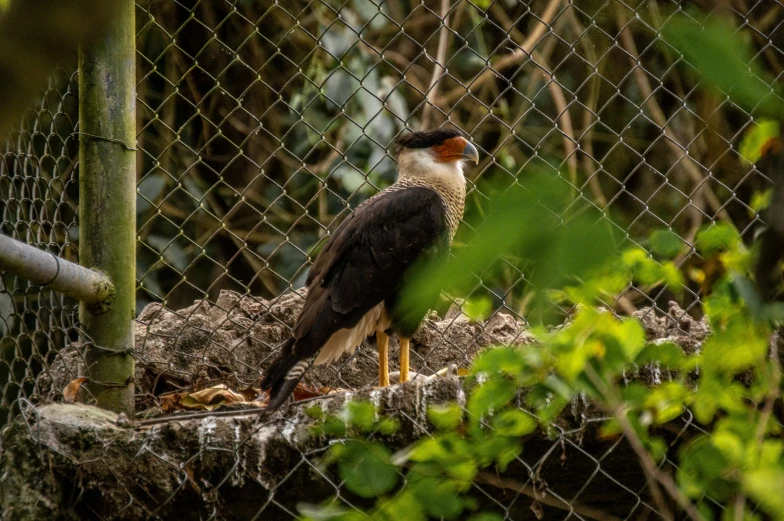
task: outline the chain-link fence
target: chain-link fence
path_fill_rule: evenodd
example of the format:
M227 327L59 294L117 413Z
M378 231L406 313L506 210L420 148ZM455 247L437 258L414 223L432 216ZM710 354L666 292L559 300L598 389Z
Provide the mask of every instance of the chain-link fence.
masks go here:
M0 166L0 212L2 220L0 232L69 260L76 261L78 254L75 242L78 238L77 206L78 196L77 176L78 142L73 135L78 123L77 74L60 69L53 73L39 105L28 111L19 127L6 141ZM47 379L50 366L63 348L79 339L77 302L7 274L3 274L0 286L0 327L2 358L0 369L3 396L0 400L0 421L6 422L10 413L18 412L18 400L22 397L36 401L55 397L40 395L39 378Z
M467 0L379 2L372 0L270 1L137 2L137 314L135 341L137 409L142 417L175 408L169 397L223 385L228 392L250 391L293 325L313 254L350 210L395 180L391 142L405 130L446 126L462 129L480 151L481 163L469 172L467 216L481 216L491 192L526 183L526 172L543 170L567 184L576 203L597 208L623 239L648 248L652 230L671 228L682 242L678 265L695 261L694 235L704 224L726 220L749 239L759 218L749 200L770 181L735 151L752 117L724 94L701 88L687 62L661 39L661 30L678 6L667 2ZM294 518L303 487L312 487L314 500L336 494L348 504L358 501L317 464L325 448L299 439L299 423L243 425L220 420L186 426L176 436L169 425L121 442L96 434L95 445L77 454L63 442L62 453L116 484L120 494L106 494L115 512L88 505L99 490L87 481L73 486L80 514L94 519L164 517L196 501L194 518ZM585 413L579 421L536 443L503 477L488 475L474 483L482 505L505 511L507 518L649 519L661 515L627 446L595 437L596 416ZM39 103L7 141L0 167L1 232L75 261L78 235L77 74L58 69ZM5 274L0 287L2 414L7 417L30 405L61 398L67 383L78 380L81 360L76 302ZM444 296L412 342L412 370L426 376L467 368L478 350L493 343L516 344L530 342L525 326L533 289L521 268L501 259L485 274L478 272L472 292ZM736 22L756 51L753 61L779 79L781 75L783 4L739 0L715 9ZM675 294L665 288L652 293L630 285L613 306L619 313L668 316L668 336L690 337L691 316L700 317L700 282L693 282L669 305ZM374 348L366 346L351 357L308 373L302 396L366 389L377 381L378 358ZM429 432L415 400L397 410L382 396L380 405L416 433ZM463 302L491 302L488 320L476 322L460 312ZM454 242L458 248L471 240L473 229L463 226ZM689 421L671 436L673 445L695 427ZM433 400L460 398L454 389ZM144 471L159 471L165 486Z

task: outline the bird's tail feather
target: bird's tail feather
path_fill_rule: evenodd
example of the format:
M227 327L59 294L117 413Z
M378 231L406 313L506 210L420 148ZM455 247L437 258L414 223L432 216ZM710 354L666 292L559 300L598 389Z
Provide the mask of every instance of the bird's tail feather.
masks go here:
M261 389L268 391L270 399L266 408L266 414L270 414L279 408L293 392L297 384L311 364L313 359L300 359L294 352L295 339L291 338L283 345L279 355L266 372L260 385Z

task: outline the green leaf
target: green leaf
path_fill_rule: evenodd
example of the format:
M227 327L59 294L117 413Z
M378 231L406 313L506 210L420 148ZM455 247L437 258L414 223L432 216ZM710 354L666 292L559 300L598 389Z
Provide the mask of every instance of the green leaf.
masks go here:
M369 516L363 514L364 519L394 520L419 521L426 521L427 517L423 511L421 504L410 489L404 489L402 492L389 499L379 502L379 506L376 512L372 512Z
M422 462L435 462L445 468L450 468L466 460L470 461L472 450L466 439L452 432L443 432L426 439L423 439L416 443L408 452L407 458L411 461ZM460 470L456 476L462 475Z
M449 459L451 455L447 447L441 442L442 437L437 436L431 438L423 439L414 444L414 445L408 453L407 459L411 461L422 462L426 462L431 461L436 462L445 461Z
M526 367L526 360L522 349L514 347L497 347L482 352L473 364L472 373L477 374L485 372L492 373L502 372L511 375L516 375L525 371Z
M703 424L709 424L713 419L719 407L721 395L724 391L724 386L721 380L714 377L700 379L702 380L697 390L691 410L694 414L697 421Z
M683 283L683 278L679 269L670 262L665 262L661 263L651 258L646 251L640 248L630 248L622 253L621 258L623 265L632 272L632 275L635 280L643 284L657 284L663 282L672 285L675 290Z
M499 470L503 472L508 464L516 458L522 451L522 444L519 437L497 435L494 431L477 430L471 438L471 443L477 462L480 467L486 467L496 462Z
M530 388L525 397L526 404L531 408L536 410L538 415L542 422L552 421L559 416L560 412L570 403L571 393L564 395L564 390L571 391L571 387L560 379L554 376L546 380L547 385L537 384Z
M425 476L419 479L412 480L412 487L421 504L428 515L435 518L449 520L457 518L463 511L465 507L464 499L460 495L460 489L453 480L447 479L440 477Z
M399 476L397 469L391 464L391 452L386 446L376 443L364 442L355 440L351 440L342 445L333 446L338 453L338 471L340 477L350 491L362 497L374 498L390 492L397 484Z
M657 437L649 439L647 444L649 452L650 452L656 462L662 462L666 457L668 453L668 444L662 439Z
M492 410L496 410L508 404L515 395L516 388L512 382L502 377L491 377L484 383L474 390L468 401L468 408L472 415L477 419L487 414Z
M625 385L622 390L622 397L628 408L633 409L637 409L642 408L649 395L650 389L649 387L640 382L632 381Z
M722 333L709 336L703 344L703 368L711 374L718 372L728 374L735 374L753 366L766 358L768 349L768 340L767 331L752 320L745 313L727 318Z
M376 408L372 403L363 401L357 402L352 401L347 404L345 412L346 416L346 423L351 427L356 428L362 432L368 432L372 431L376 420Z
M475 458L474 453L459 460L454 460L445 466L445 470L447 475L463 484L465 489L469 488L478 470L477 462Z
M736 465L742 462L744 455L744 440L736 434L727 430L720 430L713 433L712 439L712 443L717 449L721 451L724 456L731 464Z
M784 463L781 458L784 453L784 441L777 439L768 439L763 441L758 454L759 458L758 462L760 466L775 466L780 462ZM770 425L779 426L776 420L770 419ZM776 434L780 434L780 432L776 432Z
M784 482L784 469L780 466L777 468L765 468L747 472L743 480L743 488L750 497L754 498L769 515L774 519L779 521L784 520L784 494L781 493L781 486Z
M770 204L772 200L773 194L773 189L768 189L761 192L755 192L752 196L751 200L749 204L752 214L761 212L767 208Z
M402 464L406 461L415 462L408 474L408 479L413 480L420 476L440 476L453 479L462 491L467 489L472 482L478 470L474 447L472 443L454 433L439 433L431 438L417 442L398 462Z
M739 383L732 381L732 375L717 373L715 367L707 367L703 366L703 373L698 387L691 404L691 409L698 421L703 424L711 424L717 411L721 409L727 412L741 414L747 411L744 401L747 397L747 389Z
M691 65L712 85L729 94L732 99L747 110L777 117L784 115L781 102L772 91L777 84L757 63L752 61L752 48L744 39L742 33L736 29L723 18L712 16L696 22L694 18L704 18L697 13L693 18L681 13L670 18L662 29L664 40L680 50Z
M703 229L697 234L696 244L697 250L702 254L710 254L726 250L735 249L740 242L740 236L735 228L730 224L721 222Z
M490 6L492 4L493 0L472 0L472 4L479 8L483 10L487 10Z
M463 303L462 308L462 312L471 319L478 322L483 321L491 314L493 307L493 303L489 297L483 296L484 297L470 298Z
M538 428L538 422L534 417L527 413L518 409L511 409L500 412L494 419L492 424L494 432L498 435L518 437L532 433Z
M677 255L683 247L684 243L677 234L670 229L664 230L656 230L650 235L649 240L651 251L656 255L666 258L671 258Z
M679 382L666 382L651 389L645 402L646 408L653 409L655 416L655 422L658 424L664 424L680 416L683 412L687 404L690 403L692 394L688 388Z
M625 361L633 361L645 347L645 330L639 321L629 318L621 320L618 330L618 334L623 347L625 357Z
M305 410L305 414L309 417L315 419L323 419L325 415L324 411L320 405L316 404L309 407Z
M433 406L429 407L427 412L429 421L438 429L443 430L454 430L462 423L462 411L460 407L456 405L446 405L442 406Z
M737 275L732 278L733 286L739 296L745 303L753 318L760 321L764 320L763 316L765 312L765 301L756 284L749 278L741 275Z
M522 445L516 438L510 437L496 437L497 441L502 439L503 443L497 445L503 450L499 450L496 459L496 463L497 467L500 472L505 472L509 464L515 460L522 453Z
M399 430L400 426L400 422L398 418L392 417L385 417L378 422L375 426L375 430L384 435L390 435L395 433Z
M705 435L698 438L688 445L681 454L680 463L676 477L681 488L689 497L700 498L706 495L717 501L725 501L730 495L734 488L723 478L728 468L728 463L721 452L712 444L709 436Z
M778 121L762 118L757 121L755 126L745 134L740 144L739 151L742 157L750 163L755 164L762 156L763 149L771 139L779 138L781 134L780 126ZM755 209L753 204L752 209Z
M558 396L566 400L571 400L573 393L573 389L565 382L554 375L549 375L544 379L543 383L547 388Z
M599 431L601 436L608 438L613 438L619 436L623 433L623 429L619 421L615 418L611 418L604 422L601 426Z
M638 355L634 363L641 364L656 362L667 368L679 368L686 357L685 356L682 348L678 345L668 341L657 343L648 343Z
M340 418L333 415L330 415L325 418L323 425L314 427L318 434L322 434L330 436L336 436L341 437L346 435L347 429L345 422Z

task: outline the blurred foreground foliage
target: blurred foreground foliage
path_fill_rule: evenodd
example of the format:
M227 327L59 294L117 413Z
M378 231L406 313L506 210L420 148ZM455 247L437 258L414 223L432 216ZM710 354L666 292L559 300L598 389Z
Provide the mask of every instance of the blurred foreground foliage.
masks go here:
M699 260L679 266L674 262L683 246L671 230L655 230L648 239L649 252L636 246L617 249L611 233L597 216L574 206L573 200L536 175L529 190L511 190L496 198L474 241L441 270L427 267L415 278L407 296L410 303L422 299L428 283L456 289L470 283L468 272L482 272L497 254L523 271L536 289L536 300L552 302L571 310L569 321L559 328L534 327L539 343L522 347L501 346L485 351L475 362L466 386L469 390L465 406L453 405L429 409L428 418L436 432L395 453L370 435L395 431L394 419L378 418L373 404L350 404L342 417L325 417L316 434L340 437L325 457L324 468L335 465L348 490L376 502L364 511L335 499L324 505L301 505L302 515L311 520L400 519L441 519L502 520L502 513L477 512L478 501L472 495L472 484L486 473L495 477L520 455L530 434L553 435L555 422L572 402L586 397L607 415L600 432L605 437L623 436L636 455L648 480L648 490L661 518L703 520L784 520L784 440L782 436L782 329L784 306L780 300L781 254L770 257L784 200L761 194L756 211L766 210L769 227L751 249L743 243L740 232L729 222L711 223L698 231L693 245ZM741 40L724 22L707 19L698 24L683 14L673 18L663 32L669 43L679 48L710 86L726 91L739 104L781 120L781 101L753 66ZM693 353L671 342L648 342L642 324L635 318L620 318L607 306L617 301L631 280L639 288L668 287L678 293L688 279L698 284L711 333ZM779 139L779 124L766 120L751 131L740 148L750 164L760 159L770 138ZM662 426L688 415L703 429L670 455ZM627 378L644 367L667 371L670 377L646 383ZM763 282L757 275L761 265L771 265L775 273ZM768 174L780 183L780 160ZM664 470L665 458L674 464L674 475ZM668 502L680 510L674 516Z
M466 302L469 310L483 300L483 293L475 290L477 274L481 274L480 283L502 279L508 269L524 274L532 305L527 314L530 321L534 315L542 317L555 311L544 298L546 293L535 289L558 287L569 277L580 277L594 269L615 252L615 240L609 223L601 218L601 213L587 203L580 205L570 197L566 185L544 172L531 172L524 181L498 194L492 195L483 215L474 220L467 219L475 233L467 243L453 246L454 255L444 262L437 259L415 271L404 291L402 301L407 313L414 317L422 317L432 303L432 288L441 288L451 295L475 295ZM492 184L485 188L490 193Z
M103 2L96 0L65 0L54 3L43 0L0 0L0 32L3 44L0 49L0 97L4 100L0 107L0 143L15 136L9 132L18 122L28 105L39 97L40 87L46 84L46 79L58 65L69 64L75 60L78 43L85 45L103 36L104 25L114 14L115 7L112 2Z
M301 511L307 519L331 520L378 519L444 519L501 520L503 515L487 512L470 514L478 504L472 496L472 483L486 473L501 472L522 453L526 437L538 431L542 437L554 433L553 424L574 400L586 396L608 416L600 432L607 437L624 436L636 453L651 483L660 488L692 519L710 520L727 518L721 512L741 513L736 519L784 519L780 484L784 482L784 443L773 406L780 399L782 386L780 358L771 339L775 324L784 320L781 304L762 303L757 297L751 274L754 250L744 247L737 232L726 224L704 228L697 236L698 252L721 263L721 273L705 297L705 307L712 333L692 355L673 343L647 342L643 326L634 318L619 318L600 304L614 297L630 279L644 285L678 284L683 276L671 261L658 262L640 248L629 248L583 271L581 282L567 283L550 294L566 304L578 304L571 321L559 329L535 328L539 344L515 348L501 346L485 351L476 361L465 386L470 389L465 406L451 405L429 409L428 418L436 433L396 452L372 438L374 434L390 434L398 428L395 418L379 418L372 403L350 403L341 417L326 416L317 408L309 412L323 419L315 434L340 438L332 444L322 466L335 466L347 489L358 496L377 499L367 511L348 508L338 498L326 505L301 505ZM660 428L688 412L705 430L679 448L674 477L658 468L668 450ZM672 377L649 387L626 376L650 364L669 371Z

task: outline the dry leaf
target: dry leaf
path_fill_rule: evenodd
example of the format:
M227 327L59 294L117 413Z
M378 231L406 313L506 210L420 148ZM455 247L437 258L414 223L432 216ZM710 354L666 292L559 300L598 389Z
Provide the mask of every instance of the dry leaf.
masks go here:
M158 397L161 407L165 412L169 412L180 409L182 408L180 402L182 393L174 392L163 394Z
M162 409L167 412L184 409L212 410L223 404L243 403L247 402L244 395L233 391L229 389L224 385L220 385L193 392L174 392L162 394L158 398Z
M239 390L239 393L242 394L246 401L254 401L258 397L261 392L260 389L252 387L253 386L248 386L247 388Z
M293 392L294 400L298 401L323 395L318 389L311 388L302 384L297 384Z
M188 393L181 397L180 403L184 408L212 410L223 404L241 403L246 401L243 395L230 390L222 385L220 386L212 387L191 393Z
M544 513L542 508L540 504L537 500L535 500L531 503L530 508L537 520L539 520L543 519L544 515Z
M82 384L89 379L85 377L80 377L73 380L67 384L63 391L63 395L65 403L75 403L77 399Z
M332 388L324 387L318 389L307 386L301 383L298 383L293 392L293 397L294 401L299 401L315 397L333 393L337 391L344 391L342 390L337 390ZM253 396L253 401L264 406L269 402L269 395L265 392L260 400L256 401L255 398L262 394L260 390L257 390ZM244 395L246 393L242 391Z
M163 411L170 412L183 409L212 410L223 404L246 403L263 407L268 403L269 399L265 396L259 401L254 400L260 395L260 390L249 387L238 392L229 389L224 385L219 385L193 392L172 392L163 394L158 397L160 405ZM306 386L302 384L298 384L293 392L294 400L298 401L326 394L327 389L318 390Z
M258 404L262 406L266 406L269 401L269 396L268 392L264 391L264 392L260 391L259 392L256 397L255 396L253 400L251 400L254 404Z
M202 491L197 482L195 478L195 474L189 463L184 468L187 478L189 483L197 493L201 494Z
M323 395L336 394L341 394L349 391L345 390L347 389L332 387L321 387L319 390L319 394L323 396Z

